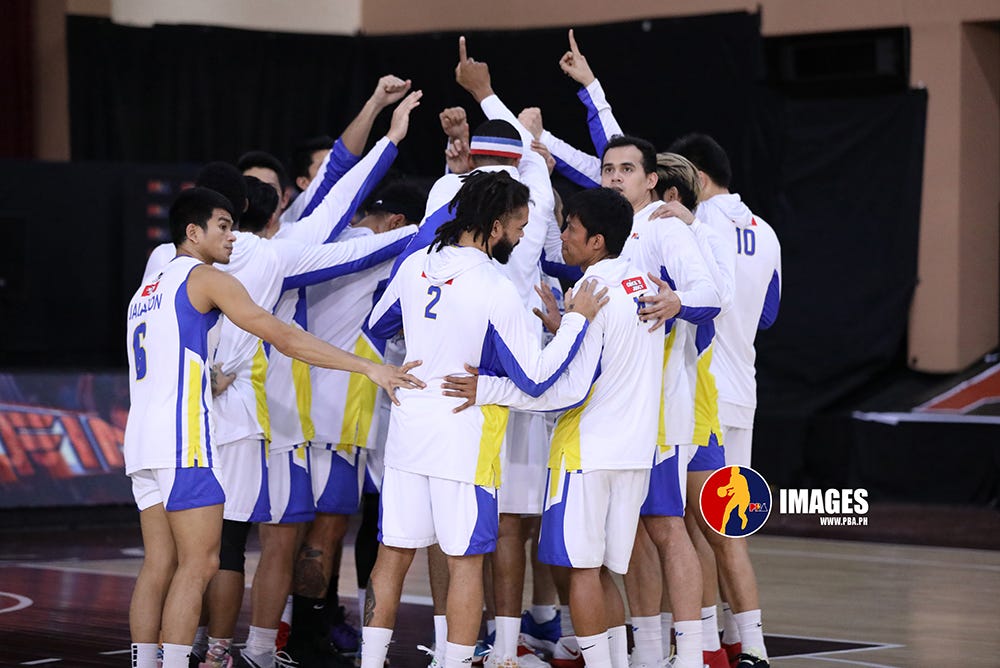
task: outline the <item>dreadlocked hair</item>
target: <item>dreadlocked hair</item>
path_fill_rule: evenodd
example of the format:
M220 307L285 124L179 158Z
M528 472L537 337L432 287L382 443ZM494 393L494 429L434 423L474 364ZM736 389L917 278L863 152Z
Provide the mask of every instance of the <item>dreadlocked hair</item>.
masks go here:
M454 219L444 223L439 227L431 246L437 252L445 246L457 243L463 232L472 231L474 240L488 239L492 231L494 221L500 220L519 208L527 206L529 202L529 189L523 184L514 179L505 171L474 171L463 178L463 185L448 205L449 211L454 213Z

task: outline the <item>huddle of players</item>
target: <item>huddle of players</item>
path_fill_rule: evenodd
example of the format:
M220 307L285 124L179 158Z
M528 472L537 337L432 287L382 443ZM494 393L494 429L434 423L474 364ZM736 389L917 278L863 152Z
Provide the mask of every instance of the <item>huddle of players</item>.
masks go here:
M499 489L501 443L508 458L540 433L530 414L508 413L506 406L531 411L562 410L537 473L542 478L540 560L569 569L568 607L555 658L593 666L627 666L624 606L608 570L625 576L636 640L633 665L662 663L661 609L674 611L678 666L701 665L720 656L714 613L702 635L702 571L684 524L685 471L700 457L706 475L724 464L720 445L724 427L752 426L752 329L749 333L751 398L733 400L738 420L719 426L714 377L726 319L762 313L771 275L761 288L730 243L735 230L743 260L764 258L777 273L777 244L761 219L712 216L708 200L720 197L738 211L711 139L691 138L693 152L708 145L701 172L677 154L655 154L646 142L621 135L571 33L571 48L559 64L585 87L580 97L594 109L599 188L570 198L562 231L556 225L553 194L542 155L531 150L534 132L544 143L539 112L522 113L523 125L492 92L487 65L467 57L462 39L456 77L491 119L466 140L449 143L449 164L470 176L447 175L432 189L421 228L386 231L348 226L355 209L385 173L420 95L412 92L397 107L388 136L352 167L345 132L279 225L263 189L251 185L272 215L250 215L250 230L207 237L217 220L240 213L199 188L181 195L170 212L178 259L147 273L133 305L159 291L172 306L186 290L190 304L173 314L180 336L154 344L148 312L128 322L134 403L125 445L147 549L132 605L133 666L155 665L156 640L163 640L163 666L185 665L197 624L195 612L221 548L222 569L208 589L209 653L200 665L230 665L229 645L240 595L247 520L261 524L262 558L254 581L253 618L241 665L323 665L306 605L323 600L333 567L331 544L342 537L348 515L356 510L366 467L381 475L380 549L366 596L363 668L383 666L405 574L416 548L440 544L448 569L446 624L437 625L435 663L456 667L472 661L483 602L483 555L496 549L508 478ZM740 666L766 666L753 577L742 541L711 539L744 638ZM198 264L226 261L247 292L229 301L192 295L193 280L206 273ZM535 290L544 263L574 265L583 271L561 318L550 290ZM366 446L375 445L376 388L360 375L374 378L395 398L384 440L384 461L365 463ZM356 355L334 359L289 345L284 337L305 329ZM212 400L208 332L216 308L225 314L214 359L231 385ZM297 593L289 653L275 656L274 644L285 593ZM498 620L493 665L517 665L517 632ZM592 162L552 138L546 145L560 167L580 176ZM172 362L154 369L161 395L145 401L140 385L158 345ZM380 80L376 108L403 98L410 82ZM402 329L406 359L401 369L377 366ZM545 348L529 307L544 304L544 323L555 335ZM138 481L150 470L171 472L148 492ZM296 561L300 523L311 520L309 533ZM266 311L297 325L274 331ZM703 180L719 194L698 203ZM380 279L391 277L368 316ZM742 280L754 286L741 311ZM387 196L380 200L383 213L397 214ZM311 370L297 359L343 371ZM248 300L264 308L248 316ZM732 333L733 348L747 347Z

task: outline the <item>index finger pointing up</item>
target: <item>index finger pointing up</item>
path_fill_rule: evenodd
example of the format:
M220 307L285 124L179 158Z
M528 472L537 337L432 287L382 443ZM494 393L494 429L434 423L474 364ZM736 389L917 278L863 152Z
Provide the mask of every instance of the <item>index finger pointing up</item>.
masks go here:
M460 62L465 62L467 59L467 55L465 37L460 35L459 42L459 56Z
M568 32L570 48L574 55L580 55L580 52L574 36L574 32L573 29L569 29L569 34Z

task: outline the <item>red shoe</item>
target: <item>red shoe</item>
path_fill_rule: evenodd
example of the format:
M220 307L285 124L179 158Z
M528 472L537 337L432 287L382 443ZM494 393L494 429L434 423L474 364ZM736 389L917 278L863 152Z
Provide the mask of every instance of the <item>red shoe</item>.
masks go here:
M730 668L730 661L725 649L720 648L720 649L712 651L703 651L703 664L709 668Z
M725 650L728 661L731 668L735 668L736 665L739 659L738 658L741 653L742 647L740 642L730 644L722 642L721 645L722 649Z
M285 648L291 629L290 624L280 620L275 643L276 647L276 651L280 651Z

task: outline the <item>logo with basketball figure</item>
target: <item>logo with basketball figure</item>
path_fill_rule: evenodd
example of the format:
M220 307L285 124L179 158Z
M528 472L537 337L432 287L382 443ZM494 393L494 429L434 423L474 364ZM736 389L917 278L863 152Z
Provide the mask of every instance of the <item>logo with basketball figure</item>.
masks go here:
M760 474L751 468L739 466L729 466L717 470L707 479L702 488L699 499L702 515L710 527L722 535L732 537L743 537L753 534L761 528L770 514L772 497L768 484Z

